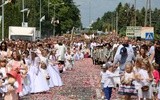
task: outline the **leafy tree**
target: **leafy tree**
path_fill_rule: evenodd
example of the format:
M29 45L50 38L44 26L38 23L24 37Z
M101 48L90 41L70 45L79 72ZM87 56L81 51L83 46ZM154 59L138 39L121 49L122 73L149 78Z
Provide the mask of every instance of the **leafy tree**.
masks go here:
M50 2L48 7L48 0L41 0L42 5L41 8L42 12L41 13L42 16L41 17L45 15L45 21L43 21L41 22L42 26L42 36L48 36L52 35L53 31L53 24L51 24L51 21L54 15L54 5L56 4L55 14L56 18L54 19L59 20L60 23L55 25L56 29L56 34L61 34L61 32L64 33L69 30L70 30L74 27L78 28L79 27L82 25L81 22L79 15L80 17L80 12L76 5L74 4L73 0L49 0ZM5 27L5 37L8 37L8 32L9 26L21 26L22 24L22 12L20 12L22 9L22 0L16 0L16 2L14 3L9 3L6 5L5 6ZM40 0L24 0L25 8L29 8L30 12L29 14L26 12L24 12L25 16L25 22L28 22L28 26L31 27L36 27L38 31L39 30L40 18ZM64 3L63 5L59 5L57 4L62 4L60 3ZM1 33L1 27L0 29L0 35ZM1 14L1 9L0 12Z
M118 13L118 29L120 30L118 30L121 36L125 36L126 26L134 26L135 24L135 14L136 13L136 26L144 26L145 14L145 10L144 6L142 9L137 9L136 12L135 11L135 9L134 5L130 5L127 3L123 5L122 5L121 1L116 8L116 10L112 12L109 11L105 13L104 14L102 17L97 19L97 21L92 24L93 29L96 30L104 31L107 28L108 31L111 31L115 29L116 19ZM152 26L154 27L155 31L155 37L156 39L160 38L160 34L157 33L160 33L160 9L155 8L152 12ZM149 25L149 16L148 14L148 20L147 18L148 22L147 25ZM149 13L149 10L148 11Z

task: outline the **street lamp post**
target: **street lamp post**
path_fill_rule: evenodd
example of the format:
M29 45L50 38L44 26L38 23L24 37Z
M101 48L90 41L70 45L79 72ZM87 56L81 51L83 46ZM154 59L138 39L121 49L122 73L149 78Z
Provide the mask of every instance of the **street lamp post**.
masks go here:
M89 0L89 27L91 27L91 0Z
M118 17L119 15L117 11L116 13L116 34L118 34L118 20L119 18Z
M22 9L24 9L24 0L22 0ZM23 25L24 23L24 10L23 12Z
M2 7L2 41L4 38L4 4ZM2 0L2 5L4 2L4 0Z
M41 0L40 1L40 18L41 20ZM41 21L39 20L40 24L39 22L40 27L39 25L40 29L40 35L41 33Z
M29 11L29 8L24 8L20 11L24 14L23 15L22 27L26 27L25 24L25 17L24 12Z
M136 11L136 0L135 1L135 5L134 3L135 7L135 27L136 25L136 16L137 18Z
M63 3L59 3L61 4L53 4L54 8L54 13L53 18L54 16L53 21L53 36L55 36L56 29L55 28L55 24L56 14L55 9L56 11L56 6L65 4ZM49 9L48 8L48 10L49 10Z
M2 40L4 40L4 6L8 3L10 2L8 0L6 1L2 0L2 5L0 5L1 8L2 6Z
M54 5L54 14L53 27L53 36L55 36L55 9L56 5Z

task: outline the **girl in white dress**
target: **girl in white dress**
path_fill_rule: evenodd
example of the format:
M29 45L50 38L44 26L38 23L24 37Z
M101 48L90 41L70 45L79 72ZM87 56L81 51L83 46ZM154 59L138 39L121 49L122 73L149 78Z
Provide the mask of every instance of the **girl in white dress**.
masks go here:
M52 87L57 86L62 86L63 85L60 75L58 67L57 63L58 64L57 60L56 62L55 52L56 51L52 51L51 56L50 54L47 68L50 78L49 83L51 84L48 86Z
M130 100L131 99L131 95L137 95L137 93L134 85L133 82L135 80L135 76L132 68L132 64L130 63L126 63L125 67L125 71L123 76L121 78L121 82L119 94L120 92L120 94L125 96L125 100Z
M73 55L72 57L71 53L69 49L65 55L65 69L72 70L73 66Z
M43 76L45 79L45 81L49 84L47 85L51 84L49 82L50 78L49 74L47 70L47 66L45 62L41 62L40 68L41 66L40 71L42 72Z
M28 70L27 71L25 75L21 75L23 76L23 90L20 94L20 96L22 96L26 95L30 93L31 89L30 85L32 84L30 82L31 78L29 74L28 75L28 71L30 68L30 64L31 64L29 55L29 51L25 51L22 55L22 58L24 63Z
M5 85L6 85L8 81L7 80L7 75L6 62L7 64L6 59L1 58L0 61L0 84L3 86L0 86L0 93L3 93L7 92L7 89Z
M31 93L35 93L48 91L49 89L48 83L47 83L45 78L44 78L42 73L40 69L40 58L36 56L36 54L37 53L33 52L31 54L31 64L29 72L29 74L31 78ZM36 84L39 83L41 84Z
M146 99L152 99L152 88L151 84L153 80L152 69L150 64L148 60L149 59L144 59L142 64L142 68L139 72L140 75L139 80L141 86L140 87L138 90L138 97L142 100L145 98Z
M62 79L61 79L59 71L58 66L57 64L53 65L48 65L47 69L50 77L50 81L55 85L53 86L62 86L63 84Z
M40 69L43 74L45 78L45 80L47 76L47 80L46 80L49 86L50 87L54 87L54 83L52 82L55 81L51 78L49 77L53 74L50 74L53 72L49 71L52 70L51 65L50 67L51 61L49 60L50 54L47 49L43 49L42 51L42 55L39 55L41 60L41 68ZM49 69L50 70L48 70L48 69Z

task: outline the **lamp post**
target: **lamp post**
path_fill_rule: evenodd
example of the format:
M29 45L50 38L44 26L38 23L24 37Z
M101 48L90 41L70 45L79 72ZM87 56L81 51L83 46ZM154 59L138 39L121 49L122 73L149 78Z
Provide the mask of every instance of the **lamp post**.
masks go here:
M136 12L136 0L135 1L135 5L134 3L135 7L135 27L136 25L136 15L137 17Z
M41 0L40 1L40 18L41 20ZM40 24L39 22L40 27L39 25L40 29L40 35L41 33L41 21L39 20Z
M55 15L55 11L56 5L54 5L54 14L53 27L53 36L55 36L55 18L56 20Z
M2 41L4 38L4 4L2 7ZM4 0L2 0L2 5L4 2Z
M147 22L148 10L148 2L150 1L146 0L146 4L145 11L145 17L144 26L146 27L147 26Z
M22 9L24 9L24 0L22 0ZM23 12L23 25L24 23L24 10Z
M23 9L21 11L23 14L23 16L22 27L26 26L25 25L25 17L24 12L29 11L29 9L27 8Z
M117 11L116 13L116 34L118 34L118 24L119 16L118 18L119 15Z
M56 6L61 5L65 4L64 3L61 3L57 4L53 4L54 8L54 14L53 18L54 16L53 23L53 36L55 36L55 30L56 32L55 27L55 23L56 15L56 11L55 13Z
M90 26L91 22L91 0L89 0L89 27L91 27L91 24Z
M10 2L8 0L6 1L2 0L2 5L0 5L1 8L2 6L2 40L4 40L4 6L8 3Z

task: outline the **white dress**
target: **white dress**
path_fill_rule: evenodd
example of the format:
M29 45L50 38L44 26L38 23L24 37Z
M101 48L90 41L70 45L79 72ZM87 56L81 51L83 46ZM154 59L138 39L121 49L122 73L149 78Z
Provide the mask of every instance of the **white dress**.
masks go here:
M142 92L142 90L140 87L138 90L138 96L141 98L147 98L151 99L152 97L152 91L151 87L152 89L151 83L146 80L149 79L149 76L147 71L143 69L142 68L139 72L141 76L143 79L143 81L142 79L140 83L142 88L142 86L149 86L149 90L146 92Z
M49 64L47 67L48 72L50 77L50 83L53 83L54 86L62 86L63 84L62 79L61 79L59 71L58 66L52 65Z
M34 61L32 61L29 71L28 75L29 74L31 78L31 93L34 93L48 91L49 90L49 86L46 80L43 76L42 72L41 72L39 64L40 60L39 57L36 57ZM39 83L41 84L36 84Z
M41 71L43 76L48 84L49 85L50 84L48 79L47 81L47 76L49 78L50 77L48 72L47 69L44 69L40 68L40 72Z
M4 82L3 82L1 87L0 88L0 93L8 92L7 91L7 86L6 88L5 84L8 83L6 79L5 78ZM2 67L1 69L0 67L0 72L2 76L1 77L1 78L6 77L6 68Z
M22 91L19 95L19 96L23 96L29 94L31 90L31 76L30 76L28 71L26 76L27 77L23 78L23 90ZM30 68L31 63L29 58L25 58L24 61L25 59L25 63L28 68L29 71Z
M65 68L67 69L71 69L73 66L73 62L72 64L73 59L72 55L68 54L66 54L65 57L66 61L65 59Z
M65 45L55 45L56 51L56 56L58 60L59 61L64 61L65 59L66 48Z

